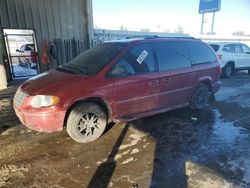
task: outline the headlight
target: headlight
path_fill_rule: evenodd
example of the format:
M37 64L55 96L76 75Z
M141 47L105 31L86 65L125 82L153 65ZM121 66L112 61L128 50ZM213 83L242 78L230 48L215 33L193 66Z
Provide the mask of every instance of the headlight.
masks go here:
M32 107L36 108L47 107L52 106L58 103L59 102L59 98L56 96L39 95L36 96L35 95L31 101L31 103Z

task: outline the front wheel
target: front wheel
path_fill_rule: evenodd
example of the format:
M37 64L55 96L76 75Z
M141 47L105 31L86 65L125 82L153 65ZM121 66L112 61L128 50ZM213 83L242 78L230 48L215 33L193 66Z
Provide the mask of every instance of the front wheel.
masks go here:
M194 93L191 100L191 108L195 110L199 110L203 109L207 106L209 99L211 95L211 93L207 85L205 84L200 84Z
M69 115L67 122L67 131L68 133L72 139L79 143L85 143L90 142L97 139L98 138L102 135L106 127L107 123L107 116L105 112L102 107L94 103L89 102L85 102L80 104L73 108Z

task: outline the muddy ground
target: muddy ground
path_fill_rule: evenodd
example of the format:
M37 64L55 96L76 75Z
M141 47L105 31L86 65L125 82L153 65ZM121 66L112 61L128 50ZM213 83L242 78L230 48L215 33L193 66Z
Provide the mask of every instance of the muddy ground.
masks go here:
M177 187L212 188L250 187L250 75L241 73L228 80L222 80L222 87L216 95L216 102L204 111L196 112L186 108L142 119L124 124L115 125L104 135L99 139L89 144L78 144L68 137L66 131L48 134L34 132L22 126L16 117L11 106L12 98L11 94L0 94L0 187L40 188L47 187L59 188L90 187L96 188L101 187L128 188L135 184L140 188L149 187L156 188L160 187L167 188Z

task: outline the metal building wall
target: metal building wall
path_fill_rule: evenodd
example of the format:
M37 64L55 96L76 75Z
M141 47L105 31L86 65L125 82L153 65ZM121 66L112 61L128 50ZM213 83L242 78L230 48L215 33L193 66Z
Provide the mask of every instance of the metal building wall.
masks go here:
M92 12L92 0L0 0L0 21L3 29L34 29L36 37L37 44L40 61L41 63L41 60L43 45L45 39L50 42L56 39L62 41L71 39L75 39L79 42L83 41L84 47L82 48L86 49L89 48L91 43L90 39L93 35L93 31L92 27L93 23ZM62 56L60 64L66 62L65 54L62 54ZM48 66L41 65L41 72L47 69Z

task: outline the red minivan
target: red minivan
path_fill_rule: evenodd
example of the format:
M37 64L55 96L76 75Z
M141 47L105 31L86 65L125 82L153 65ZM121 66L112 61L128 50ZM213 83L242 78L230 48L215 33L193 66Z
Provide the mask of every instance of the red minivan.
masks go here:
M190 105L194 109L202 109L206 107L209 97L213 95L220 87L220 66L216 55L209 45L197 39L189 38L165 38L149 37L147 38L138 38L113 41L103 43L83 53L68 63L48 72L39 75L30 79L21 85L17 91L14 98L14 108L17 115L23 124L32 129L41 132L46 132L61 131L65 125L69 135L77 142L83 143L95 140L102 135L107 125L112 122L116 122L127 121L183 107Z

